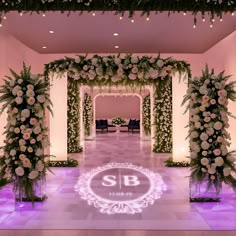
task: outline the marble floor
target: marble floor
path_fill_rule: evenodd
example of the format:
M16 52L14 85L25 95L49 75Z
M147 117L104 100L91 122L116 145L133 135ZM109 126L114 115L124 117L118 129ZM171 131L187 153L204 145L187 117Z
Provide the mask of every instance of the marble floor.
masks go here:
M189 168L171 168L165 167L164 162L171 154L157 154L151 152L150 141L140 141L139 134L135 134L122 132L118 134L114 133L97 134L96 140L86 140L83 153L71 155L81 162L78 168L52 168L53 174L48 172L47 179L47 193L48 199L42 203L36 203L33 209L30 205L24 209L15 211L14 198L10 184L0 190L0 235L65 235L70 229L70 235L135 235L139 236L166 235L223 235L235 235L236 227L236 193L224 185L222 193L222 200L218 203L189 203ZM99 167L113 162L118 163L131 163L136 166L142 166L145 170L147 169L161 177L166 188L154 201L141 209L139 213L131 214L121 214L123 213L112 214L102 213L99 208L90 202L90 206L80 195L74 188L80 177ZM111 178L106 184L112 184ZM135 180L129 181L135 185ZM139 195L139 189L135 186Z

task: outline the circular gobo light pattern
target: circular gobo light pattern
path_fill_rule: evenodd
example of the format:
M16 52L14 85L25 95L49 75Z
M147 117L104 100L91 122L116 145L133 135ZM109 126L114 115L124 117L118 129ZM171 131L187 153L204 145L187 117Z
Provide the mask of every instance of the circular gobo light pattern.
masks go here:
M110 163L103 166L93 169L89 172L81 176L80 177L75 187L75 191L77 191L81 197L83 199L87 201L89 205L93 205L97 208L100 208L100 212L110 214L123 213L130 214L139 213L150 204L153 204L156 199L160 198L162 191L166 189L166 187L160 175L142 167L134 165L130 163Z

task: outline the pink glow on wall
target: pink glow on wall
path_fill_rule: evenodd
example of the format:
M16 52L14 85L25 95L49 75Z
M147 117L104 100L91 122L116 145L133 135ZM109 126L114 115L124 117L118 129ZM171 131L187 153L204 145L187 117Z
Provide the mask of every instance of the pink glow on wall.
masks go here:
M126 97L125 95L121 96L117 95L118 96L98 96L95 101L96 101L96 119L98 119L105 118L110 119L117 116L121 116L125 118L134 118L139 119L140 117L140 101L139 97L135 96L128 96Z

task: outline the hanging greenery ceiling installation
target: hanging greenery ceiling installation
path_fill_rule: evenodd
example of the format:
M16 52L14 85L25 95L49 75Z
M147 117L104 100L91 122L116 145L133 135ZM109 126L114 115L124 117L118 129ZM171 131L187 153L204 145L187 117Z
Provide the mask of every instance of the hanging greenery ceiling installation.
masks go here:
M195 15L199 13L203 16L208 14L212 17L217 16L221 16L225 13L233 13L236 9L236 2L232 0L131 0L127 1L121 0L57 0L5 0L0 2L0 12L16 11L21 12L30 12L34 11L40 13L38 12L53 11L62 11L60 12L69 11L114 11L115 14L122 14L126 11L130 12L129 13L129 17L133 16L135 11L141 11L142 15L148 15L152 12L158 13L163 11L174 12L188 11Z
M79 98L78 82L73 80L72 78L68 78L67 106L68 107L67 114L68 119L67 120L67 149L68 153L72 153L81 152L83 148L79 146L80 132L79 127L81 126L79 125L80 119L80 111L79 102L80 96Z
M151 106L150 101L150 94L148 95L143 99L142 110L142 123L144 130L144 131L146 135L150 135L151 131L151 109L150 104Z
M92 100L91 96L86 93L85 93L84 97L83 106L83 116L84 128L85 134L88 138L91 134L91 127L93 120L93 113Z
M45 65L45 77L48 78L50 73L55 73L59 76L66 72L72 78L69 83L73 83L73 79L77 85L87 85L92 87L97 86L116 86L120 85L132 88L142 89L146 85L153 85L155 90L154 102L155 106L154 110L155 114L155 125L158 127L155 132L155 140L154 151L159 152L170 152L172 145L172 119L171 114L165 114L168 113L172 113L171 108L171 78L176 72L180 75L191 77L190 65L184 61L178 61L171 58L162 59L159 54L155 57L147 56L139 57L135 55L129 54L123 56L119 55L106 56L104 57L98 55L88 58L85 56L79 55L75 58L66 57L63 59L57 60ZM69 119L68 124L74 132L77 132L78 123L74 122L76 118L71 119L68 115ZM72 138L69 131L68 136L71 140L69 143L73 140L75 133ZM73 88L75 89L78 87L73 84ZM68 97L71 97L70 92L69 90ZM170 142L164 146L164 142ZM164 107L164 111L159 109ZM165 137L165 141L160 138ZM70 114L70 105L68 111ZM171 119L168 122L167 119Z

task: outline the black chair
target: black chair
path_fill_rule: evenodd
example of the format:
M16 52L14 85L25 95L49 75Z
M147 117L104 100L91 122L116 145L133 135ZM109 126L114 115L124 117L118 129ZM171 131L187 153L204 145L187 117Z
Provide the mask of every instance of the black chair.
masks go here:
M108 121L107 120L99 119L101 120L96 120L96 130L99 129L100 129L102 133L104 132L102 131L106 130L108 133Z
M133 133L134 130L140 130L140 120L135 120L137 119L134 120L130 119L128 125L128 133L131 129L132 133Z

